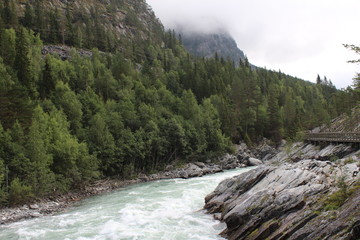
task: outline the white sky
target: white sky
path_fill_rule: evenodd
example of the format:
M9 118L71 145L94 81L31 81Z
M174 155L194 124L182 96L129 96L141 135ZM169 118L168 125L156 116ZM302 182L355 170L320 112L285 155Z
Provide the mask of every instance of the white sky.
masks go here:
M360 16L359 12L360 6L360 0L218 0L146 0L163 23L168 28L173 28L178 24L182 24L193 30L210 32L214 29L224 28L233 36L239 47L248 57L250 62L258 66L276 70L307 80L315 82L318 73L322 78L325 74L338 88L343 88L352 84L352 79L356 72L360 72L360 65L347 63L347 60L355 59L360 57L345 49L342 43L360 45Z

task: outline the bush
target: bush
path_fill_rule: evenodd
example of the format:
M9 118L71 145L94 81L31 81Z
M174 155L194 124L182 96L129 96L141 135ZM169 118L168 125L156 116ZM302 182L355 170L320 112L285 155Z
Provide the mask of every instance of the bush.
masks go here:
M16 178L11 182L9 192L9 204L13 206L19 205L23 204L27 202L34 197L32 190L33 189L29 186L23 185L18 178Z

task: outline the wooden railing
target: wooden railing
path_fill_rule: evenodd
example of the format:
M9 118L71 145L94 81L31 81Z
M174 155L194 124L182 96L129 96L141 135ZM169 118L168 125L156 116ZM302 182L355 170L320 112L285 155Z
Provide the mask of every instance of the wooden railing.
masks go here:
M360 143L360 132L337 133L332 132L327 132L329 133L309 133L305 134L305 138L307 141L324 142L331 142L348 143L346 142L353 143Z

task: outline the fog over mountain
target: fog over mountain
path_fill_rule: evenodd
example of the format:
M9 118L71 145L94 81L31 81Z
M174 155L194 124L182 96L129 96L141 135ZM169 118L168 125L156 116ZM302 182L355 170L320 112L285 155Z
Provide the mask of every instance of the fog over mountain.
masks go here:
M243 51L239 49L235 41L228 33L224 32L212 33L208 33L184 32L184 29L177 29L181 36L182 43L189 52L197 56L208 58L215 57L215 56L220 57L224 59L229 59L233 61L238 67L240 60L245 61L245 55Z
M355 30L360 19L357 11L360 7L360 2L355 0L348 0L346 3L334 0L320 0L316 1L304 0L287 1L283 0L266 1L262 0L247 1L243 0L227 0L223 1L211 0L199 0L195 1L185 0L146 0L167 28L175 28L179 25L185 26L188 31L207 33L215 33L222 29L230 33L234 38L239 48L245 52L252 63L258 66L276 70L280 69L284 72L311 81L315 81L317 74L326 75L339 88L346 87L352 83L352 79L359 66L347 63L348 60L356 58L351 52L344 48L342 44L358 44L360 37L360 33Z

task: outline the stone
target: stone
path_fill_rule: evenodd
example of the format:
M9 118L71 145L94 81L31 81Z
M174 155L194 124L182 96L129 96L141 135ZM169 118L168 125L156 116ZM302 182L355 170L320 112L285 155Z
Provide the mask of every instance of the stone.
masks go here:
M167 165L165 169L165 171L170 171L174 170L174 167L171 165Z
M349 185L355 181L352 172L357 165L353 163L336 165L332 163L314 160L302 160L296 163L288 163L277 166L262 165L254 169L237 176L222 181L214 191L205 198L205 209L227 224L227 228L223 233L229 240L262 239L344 239L339 236L350 235L357 236L359 230L360 212L360 188L355 192L336 213L318 213L325 195L338 190L336 180L341 176ZM353 237L348 239L358 239ZM335 214L336 218L331 217Z
M202 168L206 167L206 165L202 162L195 162L194 164L199 167Z
M189 178L188 173L186 171L182 170L178 172L180 173L179 174L181 178L185 179Z
M143 174L139 174L138 179L145 182L149 181L149 177L147 175Z
M36 218L42 216L42 214L38 212L32 212L28 215L30 215L30 217Z
M251 156L248 161L248 165L251 166L258 166L263 164L264 163L260 160L255 158L251 158Z
M28 207L31 209L37 209L40 207L36 204L32 204Z

